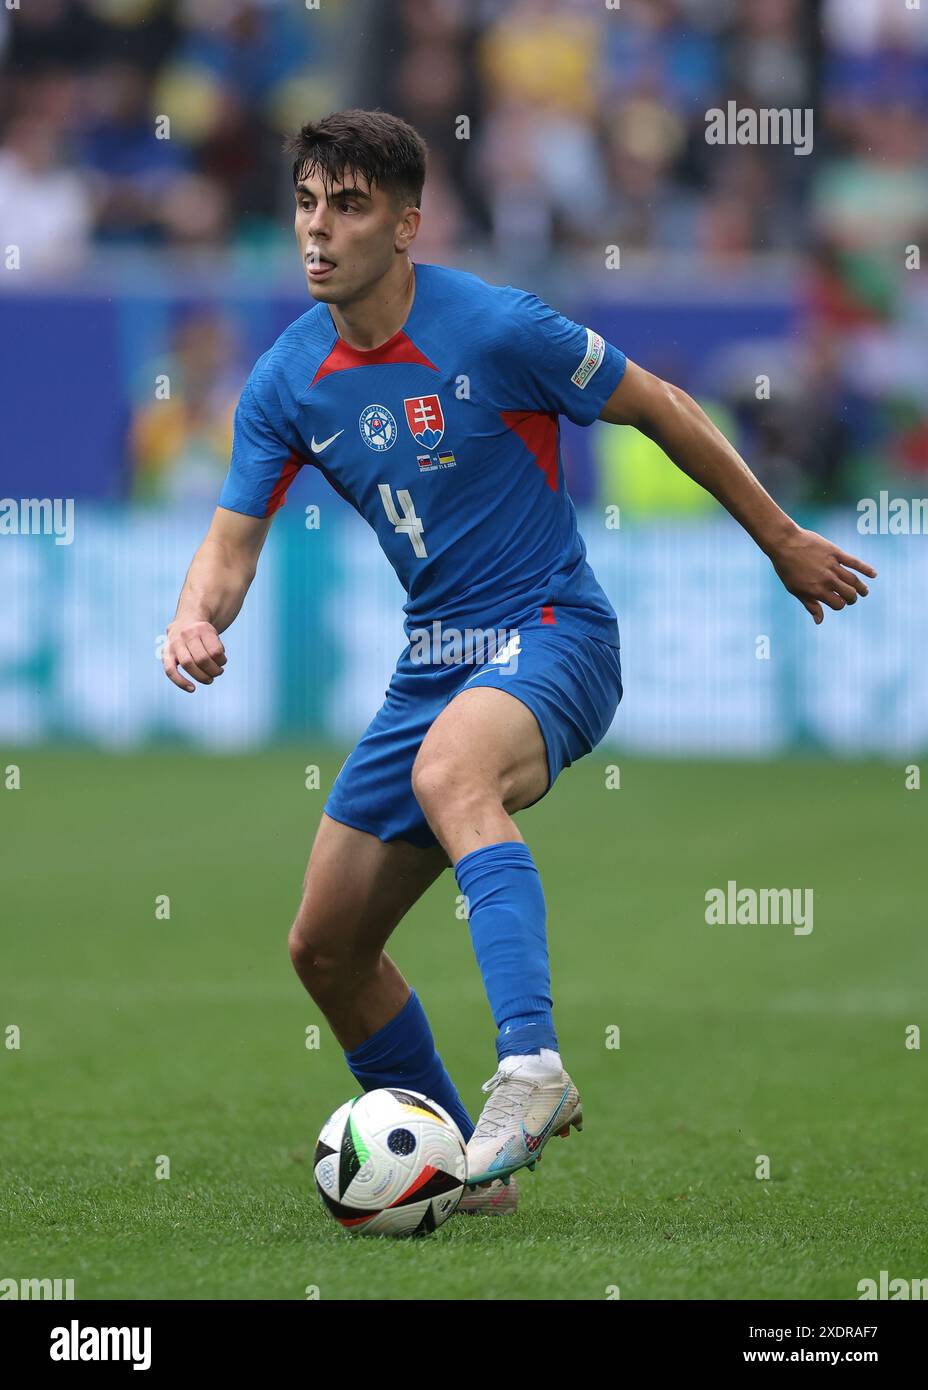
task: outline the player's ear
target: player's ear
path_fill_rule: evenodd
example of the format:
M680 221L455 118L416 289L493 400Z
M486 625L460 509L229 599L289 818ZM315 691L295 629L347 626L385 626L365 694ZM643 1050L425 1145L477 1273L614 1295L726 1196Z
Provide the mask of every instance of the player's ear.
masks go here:
M421 220L421 210L413 205L408 205L402 209L400 222L395 241L396 250L406 251L416 237Z

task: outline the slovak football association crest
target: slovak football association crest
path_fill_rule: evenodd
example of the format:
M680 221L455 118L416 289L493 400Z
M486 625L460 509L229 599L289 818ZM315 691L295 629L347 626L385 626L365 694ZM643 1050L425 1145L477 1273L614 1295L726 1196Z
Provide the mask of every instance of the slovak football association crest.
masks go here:
M431 450L438 444L444 434L444 419L439 397L435 394L404 399L404 406L407 422L414 438L420 447Z
M378 452L386 451L396 442L397 428L395 417L387 408L379 404L371 404L360 414L359 425L361 435L368 447Z

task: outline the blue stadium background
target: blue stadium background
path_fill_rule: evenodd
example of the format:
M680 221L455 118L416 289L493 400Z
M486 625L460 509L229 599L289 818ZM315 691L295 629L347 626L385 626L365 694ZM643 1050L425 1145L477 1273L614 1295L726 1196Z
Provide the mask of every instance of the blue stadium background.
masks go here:
M918 499L928 494L928 292L919 256L928 232L928 12L894 0L623 0L618 10L588 0L323 0L317 10L300 0L34 0L0 14L0 498L73 498L74 543L0 530L0 740L15 743L75 738L117 747L177 737L207 747L250 747L278 737L352 739L369 720L402 644L400 592L372 537L316 474L304 469L273 529L254 589L229 637L230 667L222 686L184 698L164 680L155 653L227 467L233 407L253 361L309 303L292 240L292 192L280 140L306 119L346 105L383 106L414 122L432 150L422 229L414 255L529 288L700 398L780 503L879 568L873 598L816 629L732 522L633 430L562 428L567 472L593 562L619 612L627 693L610 737L615 746L681 753L771 753L800 747L904 757L928 746L927 538L922 534L861 535L857 509L864 498ZM815 150L706 144L706 111L734 100L740 106L812 109Z

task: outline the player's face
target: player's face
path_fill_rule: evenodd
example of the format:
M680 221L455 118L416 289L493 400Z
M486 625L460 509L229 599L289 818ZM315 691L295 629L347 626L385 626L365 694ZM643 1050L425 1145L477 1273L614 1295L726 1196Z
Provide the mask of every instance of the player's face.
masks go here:
M296 185L295 232L310 293L316 301L339 304L359 298L394 265L398 250L405 250L415 231L419 215L417 208L398 209L395 198L375 185L372 191L361 175L356 182L349 176L335 181L327 196L322 179L312 170Z

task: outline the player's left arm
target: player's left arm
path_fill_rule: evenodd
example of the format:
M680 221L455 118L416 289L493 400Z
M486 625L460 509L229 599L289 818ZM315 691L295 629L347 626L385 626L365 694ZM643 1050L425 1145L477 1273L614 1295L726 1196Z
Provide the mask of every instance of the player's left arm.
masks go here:
M713 495L728 510L767 555L785 588L800 600L818 625L823 621L823 604L837 611L869 593L868 587L852 570L875 579L877 571L817 533L798 526L768 494L735 449L688 393L629 361L623 376L598 416L606 423L632 425L657 443L676 466Z

